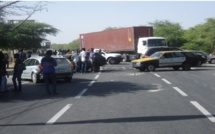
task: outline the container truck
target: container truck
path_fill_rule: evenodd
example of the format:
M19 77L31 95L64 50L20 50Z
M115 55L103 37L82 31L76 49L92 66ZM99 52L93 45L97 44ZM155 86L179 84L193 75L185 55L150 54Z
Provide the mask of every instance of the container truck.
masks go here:
M166 47L168 46L166 41L165 38L161 37L153 37L153 27L149 26L140 26L136 27L131 27L115 29L96 32L80 34L80 47L82 48L86 48L86 50L90 49L91 48L98 48L103 49L108 52L115 53L119 53L123 55L126 61L132 60L133 59L140 58L141 55L144 54L149 47Z

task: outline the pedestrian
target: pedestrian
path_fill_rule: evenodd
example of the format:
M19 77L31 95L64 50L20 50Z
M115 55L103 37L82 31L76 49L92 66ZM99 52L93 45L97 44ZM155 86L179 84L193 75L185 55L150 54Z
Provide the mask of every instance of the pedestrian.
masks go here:
M55 68L57 65L57 64L54 58L51 57L52 53L52 50L48 50L47 52L46 50L46 54L45 57L42 58L41 63L43 74L44 79L45 83L46 90L47 94L51 95L52 94L57 94L56 87L56 83ZM50 91L50 82L52 83L52 87Z
M6 68L9 68L9 55L6 53L4 53L4 57L6 65Z
M19 92L22 91L21 74L22 75L24 69L20 68L21 65L23 65L23 63L21 59L20 60L20 55L21 54L17 53L15 54L14 55L15 62L14 66L13 75L12 79L14 87L14 90L11 91L15 92ZM17 84L18 81L18 86Z
M73 61L75 65L75 69L74 67L76 73L80 71L80 63L79 50L77 50L75 51L77 52L72 55Z
M89 54L89 58L90 64L91 72L94 72L95 71L94 60L94 48L91 48Z
M82 50L79 55L81 59L81 73L86 73L87 71L87 60L86 59L87 55L85 49L86 48L82 48Z
M6 69L6 65L2 65L4 66L0 66L0 70L1 84L1 94L3 94L7 92L7 79L8 77L9 79L9 75ZM4 64L7 62L3 63ZM6 77L7 75L7 78Z
M22 62L27 59L26 53L22 51L24 50L22 49L20 49L19 54L20 58Z

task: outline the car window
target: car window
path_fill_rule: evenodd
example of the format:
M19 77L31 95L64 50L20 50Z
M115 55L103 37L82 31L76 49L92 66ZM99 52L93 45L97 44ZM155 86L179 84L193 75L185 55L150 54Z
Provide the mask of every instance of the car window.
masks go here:
M36 60L35 63L35 65L40 65L40 64L38 60Z
M196 58L197 57L194 53L190 52L184 52L184 54L188 57L192 58Z
M155 58L160 58L161 54L160 52L155 52L155 53L150 56L150 57Z
M29 64L31 60L32 59L26 59L28 60L24 61L24 64L27 66L29 66Z
M35 62L35 59L31 59L29 63L29 66L33 66Z
M184 55L182 53L178 52L174 52L173 55L173 57L177 58L180 57L184 57Z
M173 58L173 57L172 53L165 53L163 56L163 58Z
M68 64L70 62L65 58L55 58L56 61L58 65L61 64Z

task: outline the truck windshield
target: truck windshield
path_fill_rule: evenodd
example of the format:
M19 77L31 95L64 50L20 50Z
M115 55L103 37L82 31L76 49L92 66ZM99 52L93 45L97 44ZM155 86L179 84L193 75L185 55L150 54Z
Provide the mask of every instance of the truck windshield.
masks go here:
M166 41L165 39L149 39L148 42L148 47L152 47L161 46L167 46Z

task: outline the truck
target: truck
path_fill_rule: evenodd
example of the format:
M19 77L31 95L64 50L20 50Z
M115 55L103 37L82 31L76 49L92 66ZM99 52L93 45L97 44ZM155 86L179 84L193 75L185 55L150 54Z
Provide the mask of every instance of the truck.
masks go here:
M146 52L149 47L168 47L166 39L163 37L153 37L153 27L151 26L139 26L135 27L130 27L107 30L95 32L87 33L80 34L80 48L86 48L86 50L92 48L99 48L104 50L110 53L120 53L125 59L125 61L129 61L138 58Z

